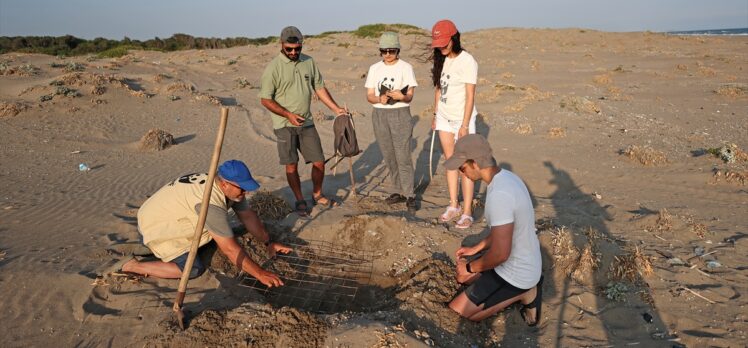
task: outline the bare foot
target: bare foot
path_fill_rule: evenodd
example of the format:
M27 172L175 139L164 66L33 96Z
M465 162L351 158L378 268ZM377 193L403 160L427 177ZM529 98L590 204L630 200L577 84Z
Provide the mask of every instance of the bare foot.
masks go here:
M527 308L523 309L524 313L525 313L524 318L527 324L531 326L535 324L536 315L537 309L535 308Z
M138 261L134 258L122 265L121 270L123 272L132 272L132 268Z

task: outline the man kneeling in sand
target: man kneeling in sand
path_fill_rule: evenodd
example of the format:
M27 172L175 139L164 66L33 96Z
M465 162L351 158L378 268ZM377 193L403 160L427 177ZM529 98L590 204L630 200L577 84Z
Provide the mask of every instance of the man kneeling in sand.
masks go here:
M127 259L122 261L121 271L162 278L180 278L186 262L200 211L208 174L190 174L181 177L165 185L143 203L138 212L138 229L144 243L161 261L140 262L134 259ZM253 276L268 287L280 286L284 284L276 274L266 271L251 259L236 239L228 222L228 210L233 209L247 230L258 240L264 243L270 256L274 256L278 252L286 254L292 250L288 247L271 241L267 232L257 214L249 206L245 193L256 190L259 186L244 163L237 160L225 161L220 167L215 180L212 184L210 202L203 232L200 239L200 247L214 240L222 253L243 271ZM194 278L202 274L205 268L197 257L190 271L190 278Z
M530 195L523 181L514 173L498 167L492 155L490 145L486 139L475 133L460 138L456 143L453 157L444 162L447 170L460 170L470 180L481 180L487 183L485 211L486 219L490 227L490 234L475 246L459 248L456 253L457 258L456 277L458 282L471 285L450 303L449 307L465 318L475 321L483 320L518 301L522 303L521 315L530 326L538 325L541 317L542 285L542 262L538 238L536 234L534 212ZM474 256L485 250L483 255L468 261L466 257Z

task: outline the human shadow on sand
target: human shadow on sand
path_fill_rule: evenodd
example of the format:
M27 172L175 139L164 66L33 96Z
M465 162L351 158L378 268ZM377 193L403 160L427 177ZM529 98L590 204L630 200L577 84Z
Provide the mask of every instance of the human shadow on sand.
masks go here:
M599 232L598 245L601 249L600 267L591 277L591 284L579 284L569 276L563 277L559 291L560 302L557 308L551 308L558 316L549 320L547 328L556 331L551 337L556 337L555 346L562 347L584 343L595 345L624 345L628 342L640 342L644 344L655 344L649 333L653 331L667 331L667 327L654 309L635 296L628 296L628 303L625 307L605 298L604 289L608 283L607 272L614 256L622 253L621 242L612 234L607 225L614 217L608 212L609 206L603 206L591 195L583 192L568 172L557 167L549 160L543 164L550 171L551 177L550 184L555 185L557 189L549 196L542 199L549 200L555 212L553 219L556 226L565 226L570 229L573 245L582 250L589 239L581 231L591 228ZM578 319L598 321L604 329L604 337L593 337L581 336L579 329L585 329ZM572 301L571 298L586 292L591 288L596 302L592 310ZM652 317L650 325L642 319L642 313L649 313ZM643 289L636 284L632 286L645 293L649 290L642 280Z

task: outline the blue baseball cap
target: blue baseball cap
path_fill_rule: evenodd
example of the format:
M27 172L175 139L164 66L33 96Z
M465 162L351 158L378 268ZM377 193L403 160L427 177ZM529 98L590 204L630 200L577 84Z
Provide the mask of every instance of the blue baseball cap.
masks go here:
M259 188L260 186L253 178L247 166L242 161L236 160L228 160L219 166L218 171L219 176L225 180L233 182L246 191L253 191Z

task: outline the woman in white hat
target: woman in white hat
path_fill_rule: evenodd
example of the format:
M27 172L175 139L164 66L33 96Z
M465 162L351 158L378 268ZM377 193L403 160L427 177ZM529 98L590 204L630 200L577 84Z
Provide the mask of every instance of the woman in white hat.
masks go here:
M411 158L411 145L413 125L409 104L413 98L415 88L417 84L412 65L399 58L401 46L399 42L398 34L394 32L385 32L380 36L379 51L382 60L374 64L369 68L365 84L367 91L367 101L373 105L372 119L375 136L390 174L390 178L396 189L386 200L389 205L405 202L408 211L415 212L418 207L414 191L414 170Z

